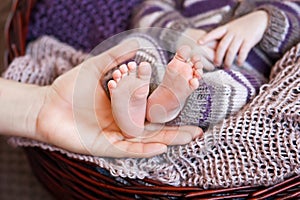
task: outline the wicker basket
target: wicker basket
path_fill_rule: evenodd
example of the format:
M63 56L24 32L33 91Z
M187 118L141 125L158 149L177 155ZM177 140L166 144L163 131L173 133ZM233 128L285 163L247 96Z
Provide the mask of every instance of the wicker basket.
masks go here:
M180 199L184 198L197 199L278 199L295 199L300 196L300 175L292 177L279 184L269 187L255 187L247 186L234 188L205 190L195 187L176 187L165 185L157 181L151 180L146 178L142 180L124 178L111 176L105 169L99 169L95 164L69 158L65 155L58 152L52 152L38 148L28 147L24 148L34 173L40 181L57 199L134 199L138 198L143 199ZM25 54L26 38L31 11L36 0L14 0L12 8L5 29L7 45L5 59L7 65L16 57Z

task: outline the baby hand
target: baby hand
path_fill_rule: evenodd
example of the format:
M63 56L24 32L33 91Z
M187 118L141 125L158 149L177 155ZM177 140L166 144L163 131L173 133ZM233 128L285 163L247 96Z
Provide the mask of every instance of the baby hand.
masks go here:
M220 40L217 46L215 54L215 58L214 63L218 66L222 65L224 60L225 67L230 67L238 53L237 63L240 67L244 63L250 51L262 38L265 31L267 27L268 21L268 15L266 11L260 10L261 11L256 11L239 18L228 23L215 29L208 33L198 40L198 43L202 45L214 40Z
M181 36L178 41L177 44L177 49L181 46L187 45L191 47L192 49L192 55L196 55L196 56L198 60L197 62L202 66L201 68L208 70L213 70L214 68L214 64L213 64L215 53L215 48L217 43L215 40L210 42L205 45L200 45L202 46L197 45L197 40L203 36L207 34L207 32L203 30L199 29L188 28Z

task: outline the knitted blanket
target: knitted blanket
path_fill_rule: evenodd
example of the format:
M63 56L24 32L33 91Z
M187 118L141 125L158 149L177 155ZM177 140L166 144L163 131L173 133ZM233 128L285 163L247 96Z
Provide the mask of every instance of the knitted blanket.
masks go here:
M112 36L129 29L130 25L130 20L132 16L132 12L133 8L140 4L143 0L118 0L114 1L104 0L83 0L79 1L69 0L38 0L35 4L30 16L30 22L28 30L28 40L31 41L43 35L51 35L63 42L69 44L75 48L88 52L92 50L95 44L98 44L104 40Z
M121 159L103 158L72 153L54 146L24 138L14 137L9 141L16 146L37 147L51 151L58 151L70 157L95 163L99 166L99 169L104 168L110 171L111 175L141 179L145 177L161 181L162 183L180 186L199 186L205 188L229 187L245 185L267 185L274 184L300 171L300 94L300 43L286 53L275 65L272 70L269 83L262 86L258 95L240 111L207 131L202 138L198 138L186 145L169 147L167 153L150 158L137 159L127 158ZM59 42L48 42L47 45L37 43L28 46L27 55L15 59L3 75L4 78L10 79L22 82L43 85L50 84L58 76L84 60L87 55Z

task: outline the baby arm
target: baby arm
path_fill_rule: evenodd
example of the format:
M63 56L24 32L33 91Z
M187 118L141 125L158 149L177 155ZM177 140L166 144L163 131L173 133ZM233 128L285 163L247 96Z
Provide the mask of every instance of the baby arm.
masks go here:
M248 53L254 45L258 43L262 50L272 59L277 59L285 53L286 51L299 42L300 38L299 31L300 33L300 23L299 25L300 17L299 13L300 7L300 1L275 0L273 1L262 0L250 2L256 7L255 11L220 27L207 34L207 35L200 39L201 44L213 39L219 39L220 41L215 59L216 64L222 64L224 61L225 66L232 64L234 58L238 54L237 64L241 65L247 58ZM234 34L236 36L246 38L249 34L251 38L243 41L248 41L246 47L241 44L235 43L233 38L229 31L235 27L240 27L239 32ZM259 32L261 37L257 37ZM237 26L239 21L240 26ZM261 17L257 18L259 14ZM238 33L244 33L239 35ZM252 20L250 20L250 15ZM229 39L225 37L229 37Z
M166 2L168 1L156 1L150 0L142 3L136 10L133 14L132 27L135 28L142 28L157 27L164 28L158 31L153 31L156 32L150 35L163 41L164 48L173 51L171 52L176 52L181 46L186 45L190 46L193 50L193 54L197 54L200 59L202 64L201 68L205 68L207 70L211 70L215 68L213 62L215 53L214 48L216 42L211 42L206 45L201 46L197 45L197 40L203 35L207 33L204 30L191 28L193 25L190 20L182 15L182 10L176 6L176 1Z
M259 45L263 51L273 58L277 60L287 51L293 46L297 44L300 40L300 17L299 13L300 7L300 1L280 0L266 1L268 0L260 0L255 2L255 5L258 9L266 11L269 15L268 26Z

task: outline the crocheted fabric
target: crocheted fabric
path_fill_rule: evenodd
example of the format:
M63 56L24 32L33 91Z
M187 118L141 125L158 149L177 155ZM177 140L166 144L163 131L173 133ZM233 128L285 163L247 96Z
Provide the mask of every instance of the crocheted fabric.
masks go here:
M167 153L147 159L120 159L104 158L82 155L69 152L51 145L23 138L12 138L10 143L21 146L39 147L46 150L61 152L71 157L99 164L99 174L102 168L109 170L112 175L133 178L142 178L146 177L160 181L166 184L186 186L200 186L206 188L212 188L247 185L265 185L274 184L300 171L300 96L300 43L286 53L284 57L273 67L270 83L261 87L260 92L254 100L235 115L223 121L206 132L203 138L199 138L186 145L169 147ZM57 75L71 68L77 62L81 62L87 55L73 49L52 39L44 38L39 42L29 45L27 55L23 57L15 59L3 76L8 79L16 80L21 82L34 83L42 85L51 83Z
M109 37L126 30L129 28L132 10L135 6L139 5L142 0L117 0L113 1L107 0L82 0L78 1L70 0L41 0L37 1L30 17L30 21L28 37L29 40L34 40L40 36L45 35L51 35L63 42L69 44L77 49L79 49L88 52L94 48L96 43L98 44Z

